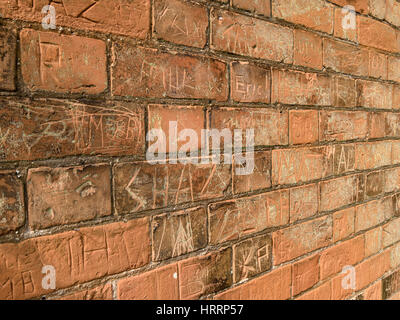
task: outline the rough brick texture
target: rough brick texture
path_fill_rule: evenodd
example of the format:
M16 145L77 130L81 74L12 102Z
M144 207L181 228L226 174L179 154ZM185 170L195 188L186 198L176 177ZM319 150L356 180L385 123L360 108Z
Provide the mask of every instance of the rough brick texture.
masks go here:
M290 299L360 299L367 300L400 299L400 4L394 0L80 0L2 0L0 10L0 299L60 299L64 300L139 299L241 299L245 300ZM51 11L42 14L42 7L50 4L55 9L55 28L49 28ZM249 173L242 175L243 157L255 159ZM254 129L254 148L246 149L247 130ZM155 145L161 161L148 161L148 153ZM354 6L354 12L342 9L347 5ZM163 132L165 140L153 132ZM242 137L242 145L232 151Z

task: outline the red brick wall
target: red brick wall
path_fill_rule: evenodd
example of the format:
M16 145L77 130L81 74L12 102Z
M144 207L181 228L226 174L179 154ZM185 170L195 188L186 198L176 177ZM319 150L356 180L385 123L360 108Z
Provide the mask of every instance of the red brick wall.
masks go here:
M0 0L0 299L145 299L385 299L399 297L400 275L400 4L394 0L325 1L321 0L166 0L30 1ZM255 129L255 171L245 177L236 174L237 164L153 164L146 162L146 134L153 129L168 130L168 121L177 121L180 129ZM56 29L44 30L42 7L50 3L56 9ZM44 286L43 266L54 266L56 278L55 289ZM348 13L341 9L350 4L357 10L354 30L342 27Z

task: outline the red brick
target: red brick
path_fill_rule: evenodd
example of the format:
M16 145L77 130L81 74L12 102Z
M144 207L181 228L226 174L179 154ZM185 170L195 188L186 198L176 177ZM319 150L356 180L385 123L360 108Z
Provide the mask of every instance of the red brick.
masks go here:
M46 265L54 266L56 273L56 286L57 290L140 267L148 263L150 258L150 250L149 227L148 219L144 218L124 223L117 223L100 226L84 228L55 235L30 239L19 243L0 244L0 253L1 269L6 271L0 274L0 298L5 299L25 299L51 292L41 286L43 277L42 267Z
M365 233L365 257L369 257L379 252L382 248L382 227L380 227L371 230Z
M271 151L265 151L263 152L257 152L253 153L252 157L254 157L254 169L252 173L247 175L236 175L236 169L242 165L235 160L235 154L233 158L232 176L233 174L232 189L233 194L245 193L258 190L270 188L271 186Z
M118 164L114 170L114 177L116 209L119 214L130 213L159 208L206 199L222 197L229 185L231 180L231 169L229 164L180 164L155 164L144 162Z
M315 180L323 178L326 174L328 168L326 156L326 149L323 147L314 147L312 148L284 149L272 151L272 185L278 185L293 184Z
M333 29L333 6L321 0L304 1L302 0L272 0L272 16L297 24L301 24L313 29L329 33L332 33Z
M344 300L349 299L351 295L353 295L355 291L352 287L347 284L349 281L349 276L351 276L355 273L349 273L349 271L344 271L346 272L341 273L333 278L331 281L330 279L332 290L331 300Z
M369 60L369 76L386 80L388 77L388 57L386 54L380 53L372 49L368 52L370 53Z
M318 111L314 110L291 110L289 113L289 125L290 123L289 132L289 139L291 144L302 144L313 143L318 141Z
M298 29L294 30L294 48L295 46L294 55L294 64L300 65L317 69L322 69L323 61L322 52L322 38L318 35Z
M319 125L320 123L319 134L320 141L343 141L357 139L364 139L367 137L368 129L368 113L366 112L331 111L320 111Z
M60 26L66 26L78 29L100 31L106 33L111 33L125 35L143 39L149 34L150 24L150 0L100 0L95 2L91 0L83 1L63 1L51 2L56 10L56 24ZM50 2L46 0L26 1L11 0L0 4L0 14L4 17L21 20L28 21L42 22L44 16L41 12L42 8Z
M15 32L3 29L0 29L0 84L0 89L7 90L15 90L15 84L16 66L15 62L16 50L16 45L17 41Z
M357 23L356 16L351 12L347 10L343 10L343 8L335 8L334 15L335 13L334 32L334 36L338 38L346 39L355 42L357 42ZM348 28L343 28L343 24L349 17L352 18L354 17L356 24L354 30L352 27Z
M356 266L356 291L364 288L369 284L373 282L379 278L384 274L390 269L390 251L386 251L367 260Z
M183 45L192 46L202 48L206 43L206 32L208 25L208 14L206 8L189 4L179 0L156 0L155 3L153 17L153 33L157 38Z
M330 300L332 295L332 281L328 281L314 289L311 290L296 299L298 300Z
M205 295L220 291L232 285L232 280L231 267L232 263L231 258L232 253L230 248L221 251L215 252L204 256L200 256L192 258L179 262L179 282L180 298L184 300L193 299L197 299Z
M354 230L355 226L354 227L355 215L355 207L347 209L340 211L339 211L333 214L333 238L334 242L339 241L348 237L354 234Z
M334 96L333 97L332 82L328 76L311 73L307 73L295 71L289 71L275 70L274 68L272 75L273 82L272 87L272 103L279 102L285 104L319 105L329 106L333 104Z
M65 224L69 224L93 219L111 215L111 204L110 167L106 165L92 165L94 166L61 168L41 168L29 170L27 181L29 224L32 229L40 229Z
M343 173L347 173L355 171L355 144L342 144L340 145L333 145L327 146L325 153L326 153L326 161L327 167L325 176L342 174Z
M293 226L277 231L273 233L273 251L274 265L278 265L284 262L289 261L312 251L328 245L332 242L332 217L324 217Z
M353 0L349 1L345 0L332 0L331 2L343 7L347 5L349 5L353 6L357 13L358 12L359 12L363 14L368 14L369 10L369 0Z
M102 285L94 288L81 291L61 297L60 300L113 300L113 296L111 284L105 284L107 285Z
M230 185L231 177L231 169L229 164L180 164L155 164L144 162L119 164L115 166L114 172L115 207L118 214L133 213L142 211L167 207L189 202L222 197Z
M269 69L258 67L245 62L231 62L231 94L234 101L241 102L251 102L270 103L270 84L271 74Z
M201 249L207 245L207 216L204 208L196 208L155 216L152 219L152 237L153 261L165 260L169 258L175 257Z
M214 298L218 300L282 300L289 299L291 294L290 292L291 284L291 266L285 266L248 282L239 286L217 295Z
M325 279L332 275L336 274L341 272L343 267L356 264L364 259L364 236L359 236L359 237L343 242L322 252L321 254L320 263L321 279Z
M356 175L354 176L348 176L328 181L320 182L320 211L329 211L361 201L364 199L364 177L361 175Z
M393 52L398 52L400 47L399 39L397 30L384 23L371 18L362 16L358 16L358 41L363 45L369 46L388 51Z
M400 58L391 56L389 56L388 59L388 72L387 79L395 81L400 82L400 70L399 72L400 64Z
M338 77L334 77L334 90L335 94L334 101L334 105L338 107L356 107L356 95L357 97L356 88L356 82L353 78Z
M369 108L392 109L393 103L393 86L389 84L362 80L356 80L357 94L357 105Z
M383 226L383 236L382 240L383 244L383 247L387 247L399 241L400 239L400 217L396 219L391 221L387 224Z
M24 204L24 190L22 181L20 180L15 172L5 171L0 171L0 195L1 193L0 202L0 235L6 234L10 232L10 231L14 231L23 226L25 221Z
M60 35L56 33L48 32L40 32L29 29L23 29L20 34L21 42L21 61L22 75L25 85L32 91L41 90L53 91L65 93L84 93L95 94L103 92L107 87L106 54L106 46L104 42L99 40L75 36Z
M250 129L254 129L254 140L255 146L284 145L288 144L288 111L279 111L274 109L258 108L214 108L211 112L211 122L209 127L212 129L217 129L221 132L225 129L230 129L232 140L233 141L234 130L242 130L242 146L246 147L246 130Z
M387 0L386 3L386 11L385 20L394 25L398 27L400 26L400 20L399 22L400 16L399 12L400 8L400 4L395 0Z
M160 130L165 134L167 144L166 147L166 153L174 153L179 152L184 145L184 149L190 148L190 151L196 151L202 147L202 129L204 129L205 119L205 113L203 107L199 106L177 106L155 105L148 105L148 131L155 130L153 129ZM197 141L190 141L185 137L181 139L180 134L182 130L192 130L197 136ZM176 122L176 141L171 141L171 137L174 137L174 131L170 132L170 122Z
M235 7L249 11L254 12L258 14L266 16L270 16L271 12L270 3L269 1L261 0L233 0L231 4Z
M382 142L369 143L359 144L356 145L355 159L355 163L356 169L360 170L373 169L392 164L392 143L384 141Z
M131 47L121 44L114 43L112 51L113 61L111 73L111 78L112 94L118 96L188 98L226 100L228 95L228 82L226 70L226 65L220 61L203 57L190 56L179 54L174 54L159 52L155 49L151 49L140 47Z
M362 205L356 207L355 231L358 232L362 230L365 230L378 225L382 223L386 220L392 217L394 213L393 208L392 197L388 197L380 200L372 201Z
M380 19L384 19L386 12L386 0L369 0L370 14Z
M382 300L382 281L379 281L377 282L365 290L363 294L363 299L366 300Z
M263 235L243 241L233 246L233 278L235 283L240 282L268 270L272 267L272 240L270 235Z
M178 271L177 264L172 264L167 266L163 267L135 276L129 278L123 279L118 282L118 299L123 300L179 300L178 275Z
M366 175L365 190L365 194L366 198L376 197L377 196L382 195L383 192L385 187L384 175L384 171L376 171Z
M386 113L385 116L385 136L392 137L399 137L400 135L400 114L396 113Z
M382 282L382 286L381 297L384 299L386 299L393 296L393 295L396 296L395 292L400 292L400 271L396 270L395 272L384 278Z
M0 156L3 161L43 159L53 157L58 158L70 155L93 155L97 154L110 155L139 155L144 154L144 111L141 107L131 103L118 102L94 106L65 101L49 99L19 99L1 98L0 103L0 126L7 129L3 136L5 147L0 149Z
M209 205L209 236L211 244L216 244L231 240L237 239L250 234L259 232L269 227L279 226L287 224L289 220L289 191L278 191L240 199L221 202Z
M329 68L333 70L338 72L351 74L358 75L363 75L367 76L369 73L369 50L356 46L337 41L335 41L328 39L324 39L324 67Z
M251 57L289 63L293 63L293 32L291 29L274 24L261 20L220 10L213 10L211 13L211 48L213 49Z
M317 214L319 209L318 188L317 183L312 185L304 186L290 189L290 221L291 223L313 216Z
M293 289L292 295L297 295L306 290L314 286L319 280L319 265L320 255L315 255L310 258L306 258L294 264L293 265L292 275L293 277L292 283Z
M385 137L386 133L386 113L381 112L379 113L371 113L373 112L369 113L369 138L373 139L376 138L381 138Z

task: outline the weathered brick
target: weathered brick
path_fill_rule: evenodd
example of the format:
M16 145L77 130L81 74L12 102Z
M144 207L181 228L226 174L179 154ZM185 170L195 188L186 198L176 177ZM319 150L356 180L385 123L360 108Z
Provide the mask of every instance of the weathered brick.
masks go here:
M96 288L81 291L61 297L60 300L113 300L113 296L111 284L105 284L107 285L103 285L95 287Z
M61 35L50 32L40 32L29 29L25 29L20 32L21 56L21 67L22 75L25 85L32 91L43 90L67 93L85 93L94 94L103 92L107 87L106 54L106 46L104 42L100 40L74 36Z
M243 241L233 246L233 278L235 283L239 282L269 270L272 266L272 240L270 235L263 235Z
M378 227L378 228L373 229L365 233L364 238L365 236L365 257L368 257L373 255L379 252L382 248L382 227Z
M300 261L293 264L292 276L293 278L292 282L293 290L292 294L297 295L306 290L314 286L319 280L319 266L320 254L309 257L311 258L306 258Z
M235 200L230 200L209 205L209 243L216 244L240 238L249 234L259 232L269 227L279 226L287 224L289 220L289 191L283 190Z
M366 289L363 294L363 299L366 300L382 300L382 281L378 281L373 285Z
M369 115L369 138L381 138L385 137L386 133L386 114L382 112L370 112Z
M385 300L391 297L396 293L400 291L400 272L399 270L386 277L382 280L382 298Z
M372 49L368 52L370 53L369 58L369 76L377 78L380 78L385 80L388 79L388 57L386 54L380 53Z
M14 31L4 29L0 29L0 89L7 90L15 90L15 85L16 65L15 61L17 40L16 35Z
M332 217L324 217L292 226L282 230L277 231L273 233L273 255L274 265L278 265L284 262L289 261L312 251L328 245L332 242Z
M386 12L386 0L369 0L370 14L380 19L384 19Z
M356 80L357 96L357 105L360 106L370 108L388 109L392 109L393 103L393 86L389 84L362 80Z
M353 0L349 1L343 0L332 0L331 2L343 7L347 5L349 5L353 6L356 12L359 12L363 14L367 14L369 11L369 0Z
M177 264L172 264L167 266L163 267L135 276L129 278L123 279L118 282L118 299L123 300L179 300L178 273L178 269Z
M368 129L368 113L364 112L333 111L320 111L319 124L319 137L320 141L343 141L357 139L364 139L367 137Z
M45 99L19 99L1 98L0 103L0 126L4 131L0 148L0 157L2 161L19 160L30 160L54 157L58 158L70 155L92 155L96 154L113 155L139 155L144 153L144 109L132 103L119 102L95 105L87 105L75 102L67 102L59 100Z
M390 218L394 215L393 208L392 198L390 197L379 200L372 201L362 205L357 206L356 209L355 228L355 232L368 229L374 226L376 226L382 223L386 220Z
M400 47L399 37L397 30L388 25L384 23L371 18L362 16L358 16L358 41L363 45L369 46L388 51L393 52L398 52Z
M398 218L394 220L383 226L383 240L382 238L383 243L383 247L386 247L391 245L399 241L400 239L400 219Z
M310 148L289 149L273 150L272 153L272 184L275 185L295 184L297 183L320 179L326 175L328 167L326 156L326 149L323 147L314 147Z
M195 208L156 216L152 218L152 237L153 261L159 261L178 256L201 249L207 245L207 230L206 226L207 222L207 216L204 208Z
M0 235L6 234L19 228L22 227L25 221L24 204L24 193L23 184L15 172L5 171L0 171L0 195L1 193L0 202Z
M206 43L206 32L208 25L208 16L207 9L203 7L197 6L178 0L156 0L155 3L153 17L153 33L157 38L183 45L198 47L202 48Z
M258 14L266 16L270 16L271 12L270 3L269 1L261 0L232 0L232 5L235 7L246 10L254 12Z
M361 201L364 199L364 177L361 175L354 175L352 176L348 176L326 181L320 183L320 211L329 211Z
M270 83L271 75L269 69L263 68L244 62L231 62L231 94L234 101L241 102L251 102L270 103Z
M235 160L235 154L233 157L233 164L232 175L233 173L232 190L233 194L245 193L258 190L270 188L271 186L271 151L266 151L262 152L255 152L251 155L254 157L254 169L251 174L243 175L236 175L236 169L243 166L240 162Z
M369 73L369 50L356 46L328 39L324 39L324 67L329 68L335 71L345 73L357 75L363 75L367 76Z
M386 9L385 20L386 20L390 23L398 27L400 26L400 16L399 12L400 8L400 4L395 0L386 0Z
M340 211L339 211L333 214L333 238L334 242L344 239L354 234L355 209L354 207L352 208L347 209Z
M333 6L321 0L272 0L272 15L281 19L283 19L296 24L301 24L317 30L329 33L333 33L333 23L334 19L333 15Z
M315 288L300 296L297 300L330 300L332 296L332 281L328 281L323 284Z
M0 267L2 271L0 275L0 298L5 299L24 299L38 296L52 291L42 288L42 267L47 265L54 266L56 273L56 289L62 289L71 286L143 266L149 262L150 254L149 224L147 218L143 218L124 223L117 223L93 227L89 227L54 235L30 239L19 243L8 243L0 245Z
M211 13L211 46L213 49L251 57L289 63L293 63L293 32L291 29L254 18L214 9Z
M119 214L140 212L141 211L154 209L207 199L217 198L222 197L230 185L231 177L231 169L229 164L180 164L155 164L144 162L119 164L115 166L114 171L115 207Z
M388 70L387 79L395 81L400 82L400 70L399 72L400 64L400 58L396 57L390 56L388 58Z
M317 69L322 69L323 61L322 38L318 35L298 29L294 30L294 64L300 65Z
M356 88L356 82L353 78L337 77L333 77L333 89L335 93L334 100L334 105L338 107L356 107L356 95L357 97Z
M150 27L150 1L146 0L112 0L114 1L102 0L97 1L89 0L83 1L57 1L50 4L54 6L56 13L56 25L65 26L79 29L100 31L106 33L111 33L125 35L143 39L148 35ZM41 12L42 8L50 2L46 0L24 1L11 0L0 4L0 14L4 17L21 20L28 21L42 22L44 16Z
M113 59L111 74L111 78L112 94L118 96L188 98L226 100L228 95L228 83L226 69L226 65L220 61L209 58L159 52L155 49L139 47L131 47L121 44L114 43L112 51Z
M246 283L217 295L214 298L218 300L282 300L289 299L291 294L290 292L291 284L291 266L286 266L275 270L267 274L252 280Z
M288 112L271 109L261 108L216 108L211 111L211 116L210 129L217 129L221 132L225 129L230 129L233 143L234 130L242 130L242 147L245 148L247 140L246 137L246 130L254 129L254 146L284 145L288 145Z
M29 170L27 181L28 203L28 210L29 224L32 229L42 229L58 225L74 223L111 215L111 204L110 167L107 165L93 165L93 166L61 168L41 168Z
M400 114L396 113L386 113L385 116L385 136L390 137L396 137L396 138L400 136Z
M304 186L290 189L290 221L291 223L316 215L318 212L319 206L318 191L318 187L316 183L312 185Z
M318 117L319 119L318 111L314 110L291 110L289 113L289 140L291 144L302 144L313 143L318 141Z
M191 299L197 299L204 295L223 290L224 289L232 285L231 263L232 265L231 257L232 253L230 248L220 251L212 253L205 256L200 256L192 258L179 262L179 282L180 298L184 300Z
M328 176L333 174L334 175L351 172L355 171L355 151L356 149L354 144L347 144L345 145L335 145L327 146L326 153L326 162L328 167L326 170Z
M272 103L294 104L311 105L321 105L328 106L333 104L334 99L332 90L333 84L329 76L312 73L307 73L296 71L283 71L274 69L272 73Z
M365 190L365 195L368 199L370 197L375 197L382 194L384 190L385 187L384 174L382 171L374 171L376 172L369 173L366 175Z
M382 142L357 144L355 154L355 165L356 169L360 170L373 169L392 164L392 143L384 141Z
M349 18L351 19L356 16L351 13L353 12L347 10L343 10L343 8L335 8L334 15L334 36L338 38L346 39L355 42L357 42L357 20L355 20L356 22L355 28L351 27L343 27L343 24L347 22Z

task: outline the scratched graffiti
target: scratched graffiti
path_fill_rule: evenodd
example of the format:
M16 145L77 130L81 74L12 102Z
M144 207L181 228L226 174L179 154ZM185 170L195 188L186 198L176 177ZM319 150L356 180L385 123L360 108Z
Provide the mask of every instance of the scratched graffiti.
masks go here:
M6 99L1 99L0 104L3 106L0 111L0 158L4 160L45 158L79 154L132 154L144 152L144 111L140 107L129 104L117 104L113 106L90 106L77 103L65 103L60 101L47 99L34 101L22 100L14 102Z

